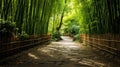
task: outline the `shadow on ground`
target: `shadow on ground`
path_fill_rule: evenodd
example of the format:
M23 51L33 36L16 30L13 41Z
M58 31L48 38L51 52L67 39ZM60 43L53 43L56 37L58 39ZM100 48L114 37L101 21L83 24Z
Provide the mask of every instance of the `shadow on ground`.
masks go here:
M41 45L24 52L19 54L19 55L14 56L11 58L5 61L2 65L2 66L15 67L69 67L67 66L72 67L112 67L116 64L112 64L114 63L108 61L97 55L93 52L90 46L86 46L78 43L73 42L72 39L72 38L66 36L62 36L62 40L58 42L51 42L49 45L45 45L41 46ZM117 64L115 67L119 67Z

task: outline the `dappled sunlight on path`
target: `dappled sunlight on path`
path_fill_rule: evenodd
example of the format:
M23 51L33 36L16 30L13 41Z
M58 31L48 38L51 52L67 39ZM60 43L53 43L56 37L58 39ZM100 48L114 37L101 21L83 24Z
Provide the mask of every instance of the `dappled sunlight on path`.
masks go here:
M68 60L76 64L77 65L82 65L80 64L87 66L85 65L89 66L91 66L95 67L93 66L97 65L97 67L101 67L105 66L105 64L100 62L101 61L94 60L95 55L92 53L91 49L87 48L84 48L86 47L78 43L73 42L72 38L68 37L62 36L62 39L64 39L58 42L53 42L49 45L48 46L41 49L38 49L38 50L49 54L51 57L56 58L58 59L56 60L61 60L61 59L65 61L64 59Z
M12 65L10 64L25 65L23 64L30 65L39 65L36 67L68 67L66 66L73 67L112 67L110 62L108 62L95 54L92 50L90 46L85 46L79 43L77 43L73 42L72 38L66 36L62 36L62 38L63 40L56 42L52 42L48 45L40 46L38 46L27 51L21 54L16 57L15 57L12 59L8 60L6 64ZM9 62L10 61L12 62Z

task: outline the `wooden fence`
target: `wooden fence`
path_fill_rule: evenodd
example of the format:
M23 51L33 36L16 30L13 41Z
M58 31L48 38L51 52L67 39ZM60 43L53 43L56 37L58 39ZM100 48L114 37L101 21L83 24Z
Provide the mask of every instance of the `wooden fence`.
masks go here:
M119 53L120 55L120 35L115 34L117 35L111 34L107 34L95 35L81 34L80 37L81 41L84 42L84 43L92 46L104 51L108 52L117 56L120 56Z
M4 54L4 53L16 50L23 48L27 48L28 47L37 45L50 41L51 36L49 35L42 35L38 36L31 36L28 40L18 41L11 42L5 43L0 43L0 54Z

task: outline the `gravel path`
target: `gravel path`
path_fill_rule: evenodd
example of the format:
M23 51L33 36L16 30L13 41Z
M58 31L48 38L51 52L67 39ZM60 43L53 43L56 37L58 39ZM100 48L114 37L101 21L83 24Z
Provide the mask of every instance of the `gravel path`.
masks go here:
M72 39L72 38L66 36L62 36L62 40L58 42L51 42L51 44L47 45L37 46L33 48L23 52L5 61L0 67L120 67L120 66L109 61L104 59L100 56L96 55L93 51L90 46L86 46L78 43L73 42Z

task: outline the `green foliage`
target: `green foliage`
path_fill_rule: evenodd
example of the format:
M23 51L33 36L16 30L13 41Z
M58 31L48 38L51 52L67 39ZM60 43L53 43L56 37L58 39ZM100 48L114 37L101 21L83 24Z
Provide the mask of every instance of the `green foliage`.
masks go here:
M0 32L6 32L15 33L16 29L16 25L15 22L7 21L0 19Z
M50 31L51 33L55 33L57 27L61 27L60 25L62 25L62 26L61 30L66 29L64 28L68 29L66 31L71 33L74 34L75 29L78 32L77 26L79 26L79 31L80 33L95 34L114 33L120 33L120 26L119 22L120 16L120 12L119 8L120 8L119 0L0 0L0 18L6 20L10 20L8 21L4 21L0 20L0 25L5 26L5 28L3 27L2 26L1 31L3 28L7 30L8 31L14 32L15 31L13 28L17 27L18 32L22 34L22 31L24 31L28 34L30 35L39 34L37 35L43 34L47 34L48 32L48 28ZM70 21L73 20L74 20L75 23L70 23L74 21ZM78 23L75 26L74 24ZM71 24L74 26L68 25ZM75 34L77 34L76 32ZM49 28L48 27L49 25Z
M15 40L13 39L15 36L16 30L16 26L15 22L13 22L6 20L0 19L0 41L3 42L9 42Z
M73 41L79 40L80 42L80 34L76 34L73 38Z
M61 35L59 31L56 31L56 32L52 34L52 40L58 41L61 40Z
M79 25L78 20L77 20L73 17L75 16L71 17L71 20L70 18L65 21L67 24L65 24L64 33L67 34L71 34L75 35L79 33L79 27L80 29Z
M79 26L75 25L72 26L64 29L64 33L67 33L75 35L79 33Z
M118 22L120 21L116 21L119 19L116 19L120 16L119 12L120 14L120 12L117 6L120 6L120 4L116 3L120 1L118 0L98 0L100 1L94 0L77 0L78 1L75 1L76 6L75 6L78 13L79 13L78 17L79 16L81 17L80 22L80 33L94 34L98 34L113 33L119 33L118 29L119 31L120 29L120 24Z
M74 26L76 25L72 26L70 30L71 32L70 33L74 35L78 34L79 32L79 26Z
M19 40L27 40L29 37L29 35L24 31L23 30L21 34L19 34Z
M56 2L56 5L58 0L0 0L0 18L6 20L11 20L12 22L16 22L16 26L18 29L18 31L21 35L23 30L24 31L28 34L30 35L39 34L37 35L43 34L47 34L48 32L48 28L49 20L52 15L52 11L55 6L53 6ZM61 0L58 1L61 2Z

